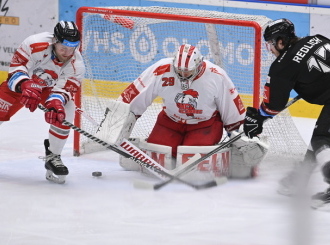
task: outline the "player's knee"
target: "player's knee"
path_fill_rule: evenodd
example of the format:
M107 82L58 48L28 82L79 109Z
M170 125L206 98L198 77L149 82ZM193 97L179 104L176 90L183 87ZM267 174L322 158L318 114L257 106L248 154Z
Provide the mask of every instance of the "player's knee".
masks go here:
M324 179L324 181L330 184L330 161L326 163L322 166L322 172Z
M324 146L317 150L316 154L315 154L317 162L318 163L322 166L322 171L325 181L330 184L330 148L328 145L324 145Z

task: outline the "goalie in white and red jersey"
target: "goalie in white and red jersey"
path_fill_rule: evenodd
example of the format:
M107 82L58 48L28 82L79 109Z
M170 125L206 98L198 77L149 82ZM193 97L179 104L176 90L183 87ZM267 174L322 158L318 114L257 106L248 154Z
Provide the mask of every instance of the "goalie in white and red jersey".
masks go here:
M189 44L185 44L180 46L175 56L171 58L165 58L160 60L148 68L131 84L122 93L119 100L129 104L132 112L137 116L141 116L158 95L163 99L163 109L159 114L154 127L147 140L148 143L168 146L172 148L172 156L176 158L178 146L211 146L219 143L224 133L224 128L228 133L237 130L243 124L245 113L245 108L237 91L232 81L225 71L220 67L203 58L199 50L195 47Z
M49 137L44 142L46 153L45 168L47 169L46 178L57 183L64 183L66 174L68 176L68 169L63 163L60 155L69 135L70 128L61 124L64 119L72 123L74 116L75 108L73 97L80 87L85 72L85 68L83 60L79 51L80 39L80 33L74 22L61 21L54 27L54 33L46 32L41 33L30 36L23 41L14 54L10 64L8 78L0 86L0 101L2 105L0 109L0 124L6 121L9 121L12 116L24 106L32 112L36 110L39 104L44 105L48 110L45 114L45 121L50 124Z

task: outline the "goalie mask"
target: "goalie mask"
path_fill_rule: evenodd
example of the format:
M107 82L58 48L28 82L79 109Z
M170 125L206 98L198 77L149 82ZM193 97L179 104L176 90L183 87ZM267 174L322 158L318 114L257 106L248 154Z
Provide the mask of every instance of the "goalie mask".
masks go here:
M181 88L184 90L190 89L189 88L192 82L200 72L203 62L203 57L200 52L197 48L189 44L185 44L180 46L174 58L173 62L174 70L181 82Z
M56 40L56 42L58 42L68 47L74 47L74 48L78 46L80 42L80 33L76 25L72 20L71 22L65 21L61 21L59 22L58 22L54 29L54 37Z

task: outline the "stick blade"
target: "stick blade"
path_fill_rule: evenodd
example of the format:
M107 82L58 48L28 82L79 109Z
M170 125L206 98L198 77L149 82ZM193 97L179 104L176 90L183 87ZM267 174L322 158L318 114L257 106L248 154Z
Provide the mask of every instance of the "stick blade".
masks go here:
M213 180L217 183L217 186L225 184L228 180L229 179L225 176L220 176L222 177L218 177Z
M139 189L154 190L154 183L138 179L135 179L133 182L134 189L135 188Z

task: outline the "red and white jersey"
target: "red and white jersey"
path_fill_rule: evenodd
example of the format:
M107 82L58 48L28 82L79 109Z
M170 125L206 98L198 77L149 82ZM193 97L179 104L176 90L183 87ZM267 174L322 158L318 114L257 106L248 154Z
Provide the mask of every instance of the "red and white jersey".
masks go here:
M173 120L179 123L194 124L208 120L219 112L225 128L228 131L238 128L244 119L245 113L245 108L233 83L227 74L223 69L207 60L203 62L202 70L190 85L189 89L185 90L181 90L181 82L174 71L173 62L173 58L166 58L159 61L145 70L137 79L124 90L119 99L120 100L131 105L131 111L136 115L142 115L155 98L159 95L163 100L163 107L166 114Z
M72 99L74 93L80 88L82 79L84 78L85 68L83 60L78 48L75 51L73 56L65 63L59 62L53 52L53 34L48 32L44 32L38 34L32 35L25 39L15 53L10 64L8 84L10 90L17 92L16 85L21 81L27 79L33 79L38 77L45 81L46 81L47 87L52 87L51 91L63 97L67 101Z

